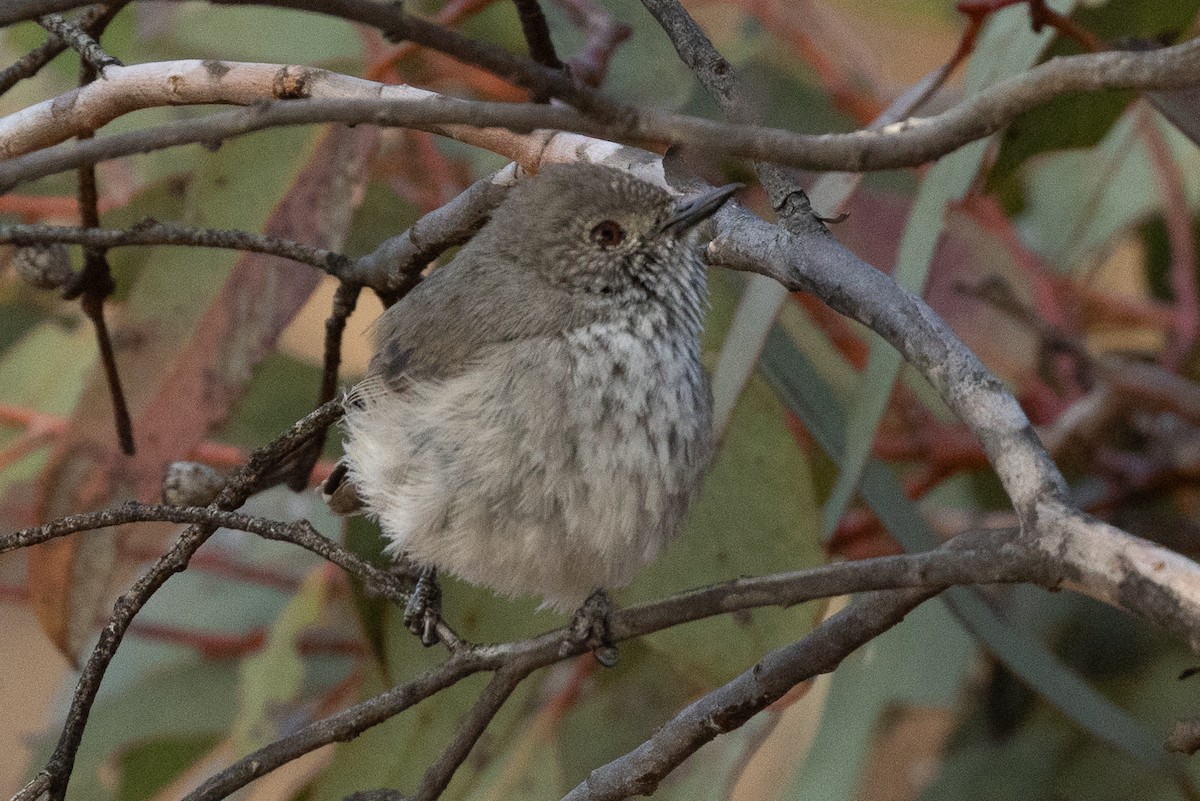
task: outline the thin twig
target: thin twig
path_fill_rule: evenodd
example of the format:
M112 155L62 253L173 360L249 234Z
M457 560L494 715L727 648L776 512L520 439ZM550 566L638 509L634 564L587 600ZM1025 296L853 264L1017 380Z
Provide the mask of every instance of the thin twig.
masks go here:
M126 229L87 228L28 224L0 225L0 243L23 245L56 242L104 248L127 246L178 245L240 250L284 257L316 268L336 277L345 277L351 269L352 260L341 254L296 242L238 230L202 228L147 219Z
M21 80L34 76L47 64L69 47L65 41L57 36L51 36L46 42L33 50L0 72L0 94L4 94ZM91 36L98 31L103 29L130 0L113 0L115 1L89 7L79 16L77 27Z
M307 753L329 743L348 741L364 731L395 716L463 679L488 668L489 662L470 651L464 651L409 681L396 685L377 696L359 703L275 741L233 764L206 780L201 785L184 797L183 801L220 801L259 778Z
M677 0L643 0L643 4L671 39L677 54L717 102L727 120L734 123L756 122L759 116L740 86L731 64L721 55L695 20ZM769 160L757 160L754 164L755 171L771 198L773 208L779 216L780 223L793 233L821 235L826 233L824 224L814 213L807 195L797 178Z
M976 532L960 535L957 544L929 552L826 565L809 570L766 577L740 579L613 613L609 632L614 643L703 618L758 607L789 606L819 597L897 587L917 587L925 595L942 587L962 583L994 583L1029 580L1054 588L1063 577L1053 575L1053 566L1039 556L1029 554L1011 532ZM404 711L434 693L476 673L518 666L524 674L588 651L589 645L575 637L568 626L527 640L457 649L444 663L410 681L307 726L243 758L204 783L184 801L218 801L282 765L331 742L344 741Z
M735 679L686 707L635 750L592 771L587 779L564 797L564 801L615 801L637 795L652 795L661 780L708 741L737 728L802 681L835 669L851 652L903 620L907 613L934 594L937 590L917 589L866 594L797 642L771 652Z
M334 399L337 393L342 351L343 336L348 318L354 311L362 289L362 285L342 281L335 291L330 315L326 320L321 384L318 395L317 406L321 405ZM314 467L321 455L328 433L328 429L314 435L304 450L298 453L293 464L286 466L285 482L290 489L299 492L306 488Z
M105 248L85 246L83 268L63 294L64 298L80 297L81 308L94 326L102 366L109 391L118 443L123 453L132 456L135 452L133 426L117 364L115 352L105 316L105 300L116 290ZM96 41L77 27L52 14L41 18L40 23L64 39L79 52L82 60L79 72L79 87L85 87L103 73L104 67L121 63L107 55ZM83 164L77 170L77 190L80 219L84 227L99 228L99 198L95 164ZM101 36L107 24L106 20L93 28L96 37ZM79 141L90 140L95 134L89 129L78 136Z
M347 320L354 312L362 287L356 284L342 282L335 292L330 315L325 324L325 335L322 382L317 405L321 405L334 399L338 388L338 381L342 350L342 342Z
M592 0L556 0L566 13L573 24L585 31L587 36L584 46L569 60L568 67L571 75L589 86L598 87L602 85L610 61L618 47L633 34L632 27L616 20L608 10Z
M132 501L115 508L64 517L46 524L0 536L0 554L81 532L98 530L136 523L163 522L182 524L198 524L247 532L269 540L293 543L337 565L361 580L369 590L383 595L392 601L402 604L407 600L407 593L392 574L375 567L317 532L307 521L283 522L210 507L184 507L144 503Z
M125 455L135 454L135 446L132 421L118 369L115 351L104 313L104 299L108 293L90 289L85 291L81 301L81 306L85 314L91 321L95 330L101 363L113 408L114 425L119 445ZM79 276L109 275L107 259L101 256L85 262L85 268ZM94 264L103 264L103 267L86 268L88 261Z
M457 770L461 766L492 720L517 686L528 676L532 669L522 669L518 666L507 665L497 671L474 705L461 722L450 743L423 775L420 787L412 797L412 801L435 801L445 790Z
M102 73L105 67L114 65L121 66L123 62L104 51L100 44L93 38L93 34L97 36L104 25L93 25L91 32L84 30L82 26L64 19L57 14L48 14L39 18L38 22L79 54L84 63L92 68L98 74Z
M439 97L417 100L322 100L282 101L72 145L55 147L0 162L0 191L7 191L20 183L87 163L194 142L214 143L238 135L273 127L328 122L364 123L437 129L456 124L485 128L500 127L522 132L544 129L572 131L626 141L688 144L721 152L810 169L856 171L915 166L995 132L1024 111L1063 92L1119 88L1146 90L1180 88L1200 81L1200 39L1150 52L1079 55L1047 62L1019 76L1002 81L936 117L886 128L839 135L808 136L759 126L729 124L648 110L632 111L616 122L603 122L568 108L542 105L476 102ZM511 143L522 148L508 155L530 157L532 143Z
M445 26L454 25L473 15L478 14L496 0L452 0L438 11L434 19L437 24ZM371 64L364 76L370 80L381 81L406 57L419 50L419 46L411 42L405 42L400 44L389 54Z
M531 59L536 62L551 69L562 70L565 66L559 59L554 46L549 27L538 0L513 0L516 8ZM547 98L537 102L547 102Z
M185 569L191 557L216 529L212 524L198 523L191 525L181 533L172 546L121 595L81 673L59 740L43 772L49 776L48 790L53 801L63 801L91 708L104 676L131 622L149 600L172 575ZM232 477L214 503L216 509L235 509L244 502L265 473L304 444L316 429L326 427L342 413L340 402L331 402L302 419L280 438L254 452L249 462ZM32 801L40 794L30 792L31 785L14 796L14 801Z

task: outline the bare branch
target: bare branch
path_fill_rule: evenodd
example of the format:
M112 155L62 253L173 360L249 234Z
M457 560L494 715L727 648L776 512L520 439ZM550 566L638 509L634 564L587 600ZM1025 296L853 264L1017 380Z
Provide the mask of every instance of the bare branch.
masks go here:
M685 708L633 751L591 772L587 779L564 797L564 801L615 801L635 795L652 795L661 780L703 745L721 734L734 730L804 680L833 671L842 660L859 647L903 620L907 613L937 592L922 589L864 595L799 641L769 653L746 672Z
M337 277L345 277L352 272L352 260L340 254L292 241L237 230L200 228L148 219L127 229L65 227L35 224L0 225L0 243L27 245L57 242L107 248L127 246L180 245L242 250L279 256L312 266Z
M574 24L587 32L587 39L581 51L571 58L568 66L572 76L588 85L596 87L601 85L608 68L609 63L617 47L631 36L633 31L629 25L616 21L608 10L591 0L556 0Z
M38 19L39 24L58 37L79 54L83 62L100 74L109 66L121 66L121 62L103 50L99 43L82 26L67 21L57 14L48 14Z
M322 375L317 402L318 406L333 400L338 394L338 381L342 355L342 343L347 320L354 311L363 286L342 280L335 291L330 314L326 321L323 354ZM314 434L309 443L281 468L282 481L292 490L298 492L307 487L314 468L320 457L328 435L328 429Z
M135 451L133 426L105 313L105 301L116 290L105 248L83 247L83 266L63 292L64 299L79 298L81 309L93 324L100 356L100 361L109 391L118 443L124 455L133 455ZM38 22L74 47L80 53L79 87L90 85L108 66L121 64L101 49L99 43L76 25L67 22L57 15L51 14L41 18ZM86 227L100 227L99 194L94 163L79 166L77 174L77 197L81 223ZM109 20L101 19L92 29L97 39L103 34ZM94 135L90 130L79 133L79 140L89 139Z
M349 741L366 730L399 714L425 699L469 676L486 669L488 663L471 651L463 651L410 681L398 684L379 695L355 705L273 742L211 777L186 796L182 801L219 801L279 767L329 743Z
M955 543L930 552L831 564L804 571L738 580L691 591L671 598L615 612L609 624L614 643L692 621L749 608L792 605L820 597L887 588L920 588L912 596L927 597L945 586L962 583L990 583L1031 580L1052 588L1058 584L1053 561L1041 554L1029 553L1007 532L982 532L961 535ZM408 709L423 698L475 673L508 669L514 678L588 651L588 643L578 641L568 626L524 641L458 649L441 665L417 678L306 727L247 756L204 783L184 801L218 801L278 767L326 744L346 740ZM838 661L850 651L838 652Z
M529 675L531 669L514 669L506 666L497 671L472 708L463 720L448 747L425 772L420 786L413 797L413 801L434 801L444 792L457 769L461 766L492 720L517 686Z
M340 122L415 127L456 136L463 135L461 125L528 133L540 129L571 131L625 141L684 144L807 169L857 171L915 166L1001 129L1017 115L1063 92L1115 88L1147 90L1180 88L1200 82L1200 44L1199 40L1147 53L1102 53L1059 58L993 86L939 116L850 134L807 136L765 127L721 123L687 116L630 110L615 122L600 121L568 108L456 100L406 87L395 91L411 99L315 100L283 102L176 123L9 159L0 166L0 192L21 183L88 163L195 142L211 143L265 128L326 122ZM67 113L49 124L50 108L41 104L0 121L0 140L10 143L4 153L25 152L31 143L61 137ZM547 136L525 137L495 136L489 148L522 162L536 157ZM470 137L480 145L485 131ZM113 67L110 72L139 69ZM133 96L119 95L132 104Z
M172 575L185 569L190 559L217 528L210 524L196 523L184 530L169 549L117 600L114 609L82 671L60 737L44 771L49 777L48 790L52 799L58 801L64 797L91 708L106 671L133 619L155 593ZM241 505L273 465L302 447L315 430L326 427L342 413L340 403L334 402L322 407L301 420L279 439L255 451L249 462L231 478L214 503L216 509L231 509ZM41 793L30 790L39 783L36 781L14 796L14 801L32 801Z
M756 123L760 119L743 91L729 62L721 55L696 22L677 0L643 0L643 4L671 39L677 53L721 108L726 120L735 123ZM755 172L771 198L773 207L779 215L780 224L795 233L823 234L825 226L813 213L809 199L799 181L780 167L767 161L755 161Z
M530 58L541 65L561 71L565 66L558 58L547 22L538 0L512 0L517 9L523 33L527 43Z
M219 528L244 531L271 540L292 543L337 565L361 580L370 591L378 593L399 604L406 602L407 593L394 576L366 562L320 534L306 521L282 522L209 507L184 507L150 504L132 501L116 508L65 517L40 526L25 529L0 537L0 554L45 542L74 533L97 530L135 523L164 522L183 524L201 524Z
M270 6L303 10L337 17L376 28L395 41L406 40L443 52L465 63L477 65L530 90L536 96L555 97L599 118L614 120L622 118L629 110L594 89L576 83L561 70L549 68L512 54L492 44L474 40L455 31L406 13L399 3L380 3L373 0L257 0L253 3L234 0L218 0L217 4ZM0 8L0 26L83 5L79 0L8 0Z
M1046 554L1069 572L1068 585L1105 602L1128 609L1184 637L1193 649L1200 649L1200 566L1179 554L1130 535L1080 512L1071 502L1065 481L1016 400L931 308L884 273L872 268L830 237L797 237L740 209L728 206L716 217L720 234L709 246L708 257L713 264L770 275L793 291L812 291L837 311L869 326L898 350L935 388L947 404L977 435L1011 500L1030 546Z
M377 289L385 298L385 303L407 291L418 281L420 272L446 249L466 242L482 225L507 194L508 189L517 181L517 166L511 165L477 181L449 202L420 218L406 231L385 241L372 252L357 259L344 278Z
M42 45L36 48L0 72L0 94L5 93L21 80L34 76L48 63L68 48L68 44L57 36L52 36ZM90 35L95 35L98 31L103 30L122 8L127 4L128 0L121 0L92 6L80 15L77 24L80 29Z

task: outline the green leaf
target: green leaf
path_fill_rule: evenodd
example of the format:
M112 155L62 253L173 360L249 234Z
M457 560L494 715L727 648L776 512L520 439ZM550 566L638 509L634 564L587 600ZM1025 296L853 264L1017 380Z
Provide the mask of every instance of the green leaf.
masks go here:
M731 578L805 567L825 562L814 524L816 506L813 479L806 455L791 435L788 411L760 378L754 377L742 393L701 494L681 537L654 563L641 572L630 587L613 595L623 605L660 598L678 591ZM657 633L647 640L700 688L725 682L748 666L748 660L729 659L729 653L757 654L796 639L811 627L808 616L795 610L762 609L735 616L722 616ZM733 281L720 274L713 276L713 299L706 339L721 337L734 304Z
M89 325L77 325L72 329L54 322L44 322L31 329L15 344L0 356L0 402L54 415L66 415L74 406L83 390L85 380L96 354L95 337ZM32 479L40 473L48 458L48 448L44 448L21 459L0 472L0 498L14 485ZM0 429L0 450L19 436L20 432Z
M351 597L360 629L376 662L385 678L389 676L387 620L391 603L379 596L367 595L359 581L350 581ZM353 553L377 567L386 568L389 560L383 555L384 543L377 525L361 515L355 515L345 519L345 546Z
M565 783L564 793L586 778L591 771L637 747L698 694L710 688L703 677L691 673L679 653L647 638L621 644L620 660L613 669L596 669L581 687L579 701L567 710L556 736L567 746L561 755ZM725 658L732 663L742 661L730 655L748 653L731 641ZM564 665L561 672L578 668L574 665ZM748 665L742 664L737 672L744 670Z
M1108 0L1100 3L1090 2L1081 4L1080 8L1072 15L1073 20L1094 34L1103 41L1118 41L1131 38L1152 39L1162 37L1178 37L1193 21L1200 8L1200 0ZM1053 47L1048 56L1079 52L1078 44L1063 36Z
M973 183L989 146L990 138L971 143L936 162L923 181L900 246L894 277L901 285L919 294L923 287L942 231L947 206L964 195ZM871 334L868 364L862 378L860 397L847 420L847 443L838 480L823 509L823 533L826 538L831 536L858 486L900 367L900 354L881 338ZM1000 80L1025 71L1036 59L1051 37L1048 30L1037 36L1028 31L1028 17L1026 8L1009 8L993 16L979 39L967 78L967 93L973 94ZM1049 5L1059 12L1073 8L1073 0L1058 0Z
M792 778L783 798L807 801L850 801L859 797L859 782L880 718L900 704L954 708L973 666L976 649L974 643L954 622L943 605L926 603L907 615L903 624L888 631L843 661L834 674L829 695L815 739L806 760Z
M311 64L332 61L359 63L361 42L353 24L330 15L306 13L301 20L293 10L252 7L206 6L172 6L172 19L154 45L191 58L209 58L285 64ZM271 31L271 36L264 36L263 31Z
M1001 147L987 179L988 190L1012 178L1013 173L1033 155L1050 151L1089 148L1099 143L1137 95L1131 91L1106 91L1102 92L1078 92L1063 94L1030 110L1012 122L1001 136Z
M212 736L191 737L163 737L135 744L123 751L119 757L120 781L116 797L117 801L147 801L155 796L188 768L217 745L219 738Z
M978 592L957 587L946 593L946 603L971 633L985 643L991 652L1019 677L1052 704L1098 739L1130 755L1146 766L1171 772L1179 771L1178 763L1143 726L1081 679L1024 630L1000 618Z
M318 566L312 570L299 591L289 602L272 627L264 648L241 663L238 714L232 728L232 737L237 753L249 753L279 737L281 720L299 698L304 683L305 663L297 648L297 639L303 630L317 622L321 615L325 597L324 567Z
M1158 742L1136 721L1067 669L1042 645L1012 623L1002 620L981 600L976 589L952 588L945 593L948 604L970 632L1037 692L1096 737L1118 747L1145 764L1162 769L1170 766ZM764 367L776 387L833 459L840 459L844 427L835 404L828 403L832 393L806 359L778 335L775 347L769 347L764 357ZM908 499L890 469L871 458L864 467L861 491L865 502L908 551L923 551L940 543L913 502Z
M1200 773L1196 760L1182 762L1185 771L1149 767L1093 736L1045 702L1032 701L1016 724L1002 716L1013 703L1002 672L967 696L970 713L948 747L940 773L922 797L924 801L945 801L978 796L978 788L986 787L989 801L1024 801L1031 798L1083 798L1106 801L1195 798L1194 784ZM1164 736L1193 697L1194 689L1177 679L1183 669L1195 665L1195 655L1176 639L1129 616L1086 599L1063 593L1047 596L1042 593L1037 618L1060 617L1050 631L1062 656L1088 670L1105 694L1135 715L1156 735ZM1132 659L1111 652L1137 648ZM1096 660L1090 653L1108 662L1098 675Z
M1062 94L1022 114L1002 133L1000 150L987 178L988 191L1010 192L1017 180L1016 172L1031 156L1052 151L1093 147L1104 139L1124 111L1138 95L1128 90ZM1103 3L1082 5L1072 16L1075 22L1102 41L1115 41L1119 47L1125 47L1130 40L1153 40L1163 36L1174 37L1187 28L1200 8L1200 0L1109 0ZM1180 101L1187 93L1152 93L1148 97L1155 103L1155 94L1161 96L1164 107L1177 107L1180 128L1195 133L1194 116ZM1079 43L1068 37L1059 36L1047 50L1045 59L1082 53Z
M253 377L246 386L246 394L236 410L216 434L219 439L247 448L252 448L272 439L310 412L314 407L321 378L321 370L315 366L284 354L276 352L264 359L255 370ZM331 435L327 442L328 455L336 456L340 451L339 438Z
M788 429L786 411L760 378L753 378L736 407L729 431L708 476L705 488L682 537L659 560L640 574L631 588L617 597L631 602L658 598L694 586L739 577L807 567L824 561L814 526L816 508L808 462ZM720 616L655 633L646 639L700 688L717 686L744 670L753 656L796 639L810 628L810 616L800 611L770 608ZM745 659L731 659L729 654L745 654Z
M417 787L426 768L433 763L455 732L461 718L485 685L486 676L475 676L444 690L401 714L366 731L350 742L337 745L332 762L318 782L312 796L313 801L339 801L352 792L387 787L410 793ZM386 686L373 677L365 682L360 697L365 699L386 690ZM411 666L405 665L405 676L410 675ZM452 787L457 787L458 777Z
M564 740L552 714L543 713L526 722L504 750L491 759L474 784L472 791L463 798L467 801L504 801L515 798L525 801L557 801L569 787L564 777L562 761Z
M237 673L231 662L206 662L192 657L164 669L155 669L138 675L137 680L120 684L107 681L90 713L87 731L77 756L67 799L95 801L112 798L116 789L109 773L101 768L129 743L142 743L162 737L196 741L202 738L217 739L224 735L233 718L236 694ZM31 760L31 764L42 765L49 756L57 730L53 728ZM129 674L131 657L123 646L108 674Z
M1122 233L1154 212L1161 205L1161 194L1157 186L1149 157L1138 130L1135 114L1129 114L1113 127L1099 147L1087 152L1066 152L1045 156L1028 176L1027 204L1017 224L1027 244L1042 255L1046 263L1065 273L1090 265ZM1168 143L1172 157L1184 183L1190 208L1200 206L1200 150L1173 126L1155 119Z

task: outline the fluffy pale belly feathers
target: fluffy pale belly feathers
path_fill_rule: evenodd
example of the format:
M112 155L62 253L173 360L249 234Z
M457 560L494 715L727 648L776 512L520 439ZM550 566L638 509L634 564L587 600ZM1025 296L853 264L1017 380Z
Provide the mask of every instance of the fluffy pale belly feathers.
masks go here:
M678 529L699 487L711 454L711 397L694 348L666 341L644 341L620 330L587 329L550 340L497 346L462 374L444 381L412 382L397 393L369 380L355 392L359 407L348 412L346 450L351 480L390 541L390 550L508 595L533 594L561 611L576 607L593 589L621 586L642 566L655 558Z

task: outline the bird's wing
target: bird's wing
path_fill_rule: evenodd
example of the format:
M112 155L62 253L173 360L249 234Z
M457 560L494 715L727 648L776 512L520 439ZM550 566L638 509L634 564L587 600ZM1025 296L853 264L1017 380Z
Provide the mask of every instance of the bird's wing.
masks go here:
M469 244L452 263L436 271L381 316L375 325L376 352L372 360L367 381L373 381L394 392L400 392L412 382L449 379L468 369L492 345L556 334L578 323L575 302L561 289L528 274L516 275L476 252L468 251Z

